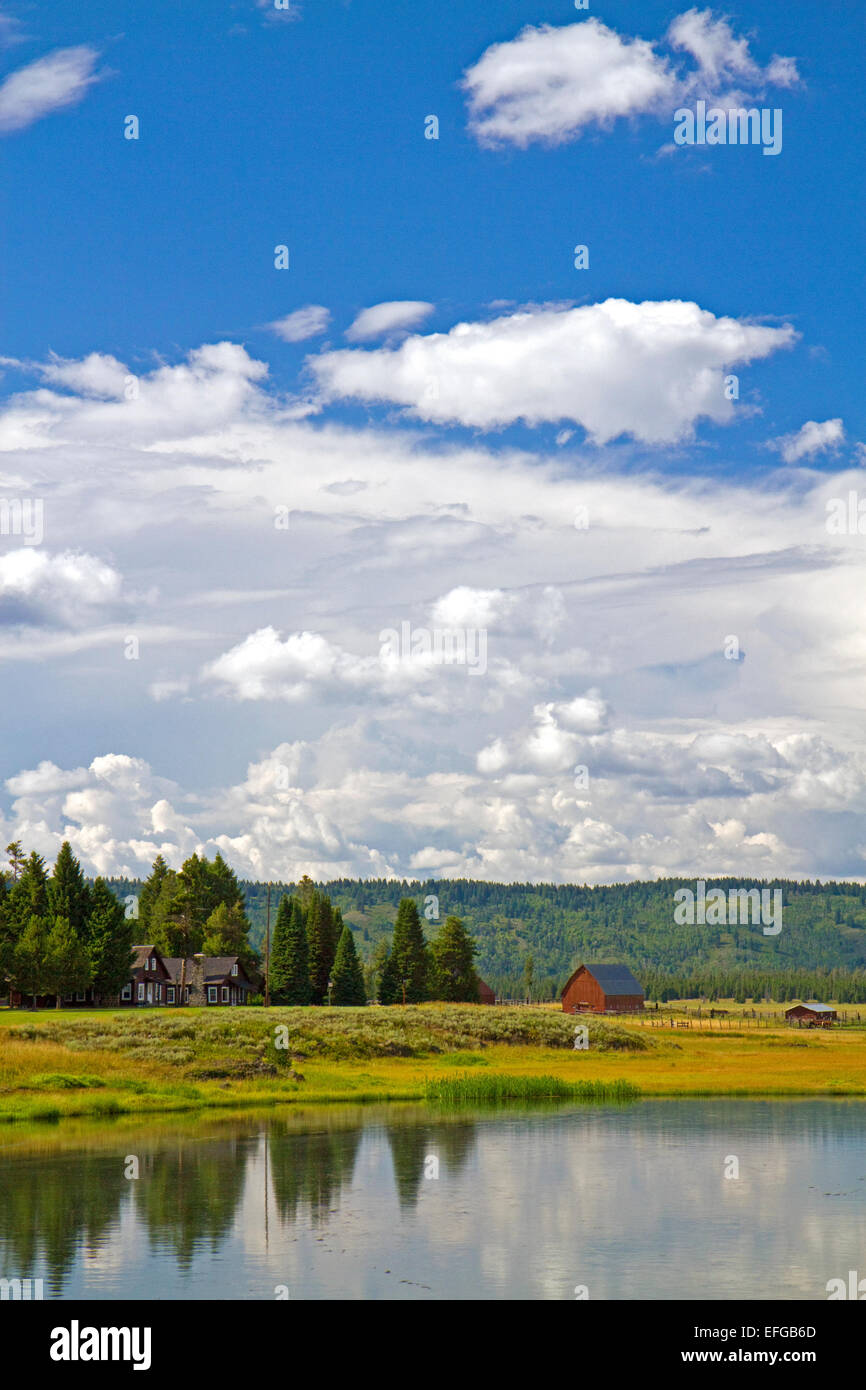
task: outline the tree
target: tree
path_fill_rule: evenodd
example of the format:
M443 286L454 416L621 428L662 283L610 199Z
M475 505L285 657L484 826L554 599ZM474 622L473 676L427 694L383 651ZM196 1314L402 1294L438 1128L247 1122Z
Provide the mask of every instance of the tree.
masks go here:
M306 1005L310 1003L311 993L307 936L303 914L296 900L284 894L279 903L271 952L270 973L271 996L274 1003L292 1005Z
M24 867L25 862L25 857L23 853L21 841L15 841L6 846L6 853L9 858L11 876L14 881L18 879Z
M248 938L250 924L242 908L236 904L229 906L223 902L212 912L205 925L204 938L201 949L206 956L238 956L244 966L250 969L258 964L258 958Z
M417 906L413 898L404 897L400 900L395 925L392 950L399 988L399 999L409 1003L419 1003L427 997L427 978L429 970L429 959Z
M385 950L380 963L377 974L377 998L379 1003L383 1005L391 1005L402 1001L402 991L398 975L397 964L393 953L384 942Z
M82 871L79 860L73 855L70 844L64 841L58 854L52 874L48 882L48 905L51 918L64 918L80 938L84 935L90 910L91 890Z
M66 917L57 917L45 941L45 952L42 971L42 980L45 991L56 994L56 1008L61 1008L62 996L85 990L91 981L92 969L87 950L75 929Z
M430 947L432 992L435 998L450 1002L479 1002L479 980L473 962L478 949L461 920L455 916L448 916Z
M133 955L132 950L135 921L126 917L124 907L102 878L97 878L92 888L90 912L87 923L86 942L91 965L93 994L99 999L119 993L129 977Z
M162 855L158 855L153 864L151 873L145 882L139 895L138 910L139 931L142 935L142 940L139 944L147 944L144 938L152 933L151 920L154 908L161 895L166 880L176 876L166 863Z
M13 965L13 980L22 993L31 995L33 999L33 1008L37 1007L37 996L45 992L45 969L44 965L48 935L44 918L34 914L30 918L15 946Z
M352 931L348 926L344 926L338 942L332 975L333 983L331 1002L336 1006L359 1005L366 1005L366 995L361 965L357 955Z
M524 963L524 986L526 1001L531 1003L531 999L534 977L534 960L532 954L527 954Z
M306 927L309 957L309 969L312 1003L321 1004L326 1001L336 950L336 942L334 936L334 914L330 900L322 893L314 891L306 917Z
M9 911L21 930L25 929L34 915L44 920L48 915L48 902L47 875L43 858L34 851L24 862L20 875L14 883L9 896Z

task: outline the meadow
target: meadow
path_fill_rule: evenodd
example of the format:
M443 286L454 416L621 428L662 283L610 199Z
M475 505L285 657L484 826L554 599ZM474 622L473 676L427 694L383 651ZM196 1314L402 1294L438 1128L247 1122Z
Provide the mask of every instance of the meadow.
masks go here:
M0 1120L55 1120L65 1116L118 1115L297 1103L524 1099L539 1096L602 1100L643 1096L866 1096L866 1027L803 1031L780 1025L751 1031L734 1026L721 1031L651 1028L635 1021L581 1018L588 1031L585 1050L574 1049L575 1019L549 1007L447 1005L432 1004L407 1007L44 1011L0 1010Z

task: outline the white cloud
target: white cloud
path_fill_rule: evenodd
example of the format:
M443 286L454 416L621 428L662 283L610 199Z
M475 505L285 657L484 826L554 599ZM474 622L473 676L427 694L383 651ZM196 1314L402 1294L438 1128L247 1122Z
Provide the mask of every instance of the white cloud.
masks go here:
M811 458L820 453L837 449L844 441L845 435L842 418L838 418L822 422L808 421L796 432L772 442L774 447L778 448L785 462L791 464L798 462L804 458Z
M52 555L31 546L0 555L0 624L17 624L78 627L117 611L121 595L122 582L120 574L109 565L91 555L68 552Z
M0 134L24 129L45 116L79 102L100 76L94 71L99 55L93 48L84 45L55 51L8 75L0 85Z
M327 329L331 318L330 311L323 305L307 305L268 325L269 329L285 342L298 342L323 334Z
M326 399L349 398L397 403L415 417L440 423L460 423L489 431L521 419L532 425L569 419L580 424L597 444L627 433L654 445L688 438L699 418L727 424L735 412L723 389L725 372L736 365L765 357L796 340L792 326L770 327L714 315L691 302L675 301L634 303L612 298L603 303L582 307L542 306L516 312L487 322L459 323L449 333L410 337L396 349L338 350L307 360Z
M410 330L422 322L434 309L435 305L422 301L388 301L366 308L360 312L345 333L345 337L352 342L359 342L388 336Z
M464 75L463 85L468 97L470 129L483 144L511 143L524 148L535 141L554 145L578 138L589 125L608 126L618 118L648 114L658 116L671 115L675 106L692 94L709 99L732 99L767 85L790 86L799 79L793 59L775 57L765 70L752 59L747 40L736 36L725 18L714 19L712 11L693 9L675 19L666 36L671 53L660 53L658 43L622 36L594 17L568 26L525 27L515 39L492 45ZM698 64L693 70L677 67L673 53L687 52Z

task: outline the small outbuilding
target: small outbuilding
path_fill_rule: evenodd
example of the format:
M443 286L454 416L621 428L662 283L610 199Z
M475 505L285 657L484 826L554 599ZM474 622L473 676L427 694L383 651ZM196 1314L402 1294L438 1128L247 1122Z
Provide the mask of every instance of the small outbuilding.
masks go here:
M482 980L479 977L479 1003L486 1005L495 1005L496 1001L496 996L494 990Z
M785 1015L787 1023L796 1023L801 1027L805 1026L812 1027L830 1027L837 1018L837 1012L826 1004L813 1002L811 1003L799 1003L786 1010Z
M570 977L562 992L562 1008L567 1013L626 1013L644 1010L645 991L628 968L620 964L581 964Z

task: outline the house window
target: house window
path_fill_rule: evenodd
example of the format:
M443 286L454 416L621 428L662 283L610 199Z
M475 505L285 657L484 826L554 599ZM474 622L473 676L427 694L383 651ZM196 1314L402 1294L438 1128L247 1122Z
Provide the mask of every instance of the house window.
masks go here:
M222 1002L227 1003L229 1002L229 990L227 986L222 986Z
M189 1003L189 986L185 986L184 991L184 999L185 1003Z
M143 1002L145 997L145 987L143 982L139 982L137 992L138 1001Z
M231 968L231 976L238 976L238 965L234 964Z
M157 966L155 957L151 959L150 964L152 971L156 971Z
M167 986L167 1002L171 1004L175 1003L175 986Z
M77 1002L81 1002L85 1001L86 997L85 992L76 992L75 998Z
M121 1000L131 1000L132 996L132 983L128 983L123 986L121 993Z
M208 989L208 1004L216 1004L218 1001L218 994L217 987L211 986Z

